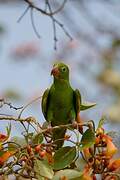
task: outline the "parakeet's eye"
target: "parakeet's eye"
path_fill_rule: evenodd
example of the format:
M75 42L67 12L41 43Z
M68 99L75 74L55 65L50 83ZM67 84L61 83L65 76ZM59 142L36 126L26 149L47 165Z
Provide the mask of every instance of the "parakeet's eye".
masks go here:
M62 71L65 72L66 72L66 67L62 67Z

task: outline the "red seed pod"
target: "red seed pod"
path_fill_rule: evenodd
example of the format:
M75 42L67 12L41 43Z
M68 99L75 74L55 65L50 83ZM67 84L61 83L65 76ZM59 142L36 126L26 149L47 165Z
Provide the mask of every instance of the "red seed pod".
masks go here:
M41 158L45 157L46 153L46 151L44 150L42 151L40 151L39 154Z
M41 144L37 145L35 148L35 152L38 153L39 153L39 152L41 149Z

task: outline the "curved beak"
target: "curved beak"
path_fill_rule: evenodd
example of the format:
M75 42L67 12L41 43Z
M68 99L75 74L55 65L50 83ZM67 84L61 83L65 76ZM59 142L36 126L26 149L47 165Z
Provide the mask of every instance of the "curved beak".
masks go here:
M55 76L55 77L59 75L60 72L59 71L58 67L56 67L52 69L51 74L51 75Z

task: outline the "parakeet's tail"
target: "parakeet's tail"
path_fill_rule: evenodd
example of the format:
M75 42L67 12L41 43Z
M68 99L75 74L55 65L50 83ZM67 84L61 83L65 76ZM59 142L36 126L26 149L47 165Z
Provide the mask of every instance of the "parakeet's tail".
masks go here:
M56 150L62 147L64 143L64 138L66 131L66 129L54 129L53 132L53 140L55 143L56 147L55 148Z
M77 123L81 123L82 125L83 122L81 118L80 119L80 115L81 114L77 113L76 120ZM83 126L79 125L79 131L82 135L83 133Z

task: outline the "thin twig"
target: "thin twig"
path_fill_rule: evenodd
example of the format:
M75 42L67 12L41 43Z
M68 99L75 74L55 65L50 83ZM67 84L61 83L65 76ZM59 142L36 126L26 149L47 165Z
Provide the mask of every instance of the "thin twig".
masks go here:
M73 39L69 33L67 31L62 23L61 23L52 15L50 15L50 17L52 20L53 25L53 29L54 43L54 48L56 51L57 47L57 41L58 41L57 37L56 24L59 26L60 26L61 30L62 29L66 36L68 36L70 39L71 41ZM49 2L49 0L46 0L46 4L48 5L49 11L51 14L52 14L52 10L51 6Z
M54 19L57 24L61 27L66 36L68 36L71 41L74 39L72 37L65 28L63 24L61 23L56 19Z
M51 17L53 26L53 30L54 42L54 48L56 51L57 47L57 40L58 42L57 38L56 25L55 20L53 16L54 15L49 16ZM48 6L50 13L52 13L52 10L50 5L49 0L46 0L46 3Z
M4 104L5 105L6 105L10 107L10 109L19 110L23 108L23 106L19 107L17 107L13 106L10 102L5 101L5 99L3 98L1 99L0 100L1 105L0 108L2 108Z
M31 6L30 13L31 21L33 29L37 37L40 39L40 36L36 28L34 21L33 12L33 8Z
M23 112L26 108L34 102L40 99L42 96L41 96L39 97L38 97L35 99L31 101L26 105L25 105L19 114L18 119L19 120L20 119ZM25 126L23 121L20 121L21 124L24 128L26 132L27 134L28 132L26 126Z
M58 129L63 128L61 129L66 128L64 129L71 127L73 127L73 124L64 124L66 125L61 125L47 128L40 131L40 133L43 133L51 131L55 129ZM78 126L87 126L88 128L89 124L87 123L77 123Z
M18 19L17 22L19 23L26 14L30 8L30 7L29 5Z
M42 96L40 96L32 100L27 104L25 105L19 114L18 119L20 118L24 110L30 105L34 102L42 98Z
M28 6L25 10L24 12L18 20L19 23L21 20L28 11L30 8L30 13L32 26L35 33L38 38L40 38L40 36L37 30L34 22L33 11L34 9L45 15L50 17L52 21L53 27L54 44L54 48L56 51L57 47L57 43L58 39L57 38L57 34L56 25L57 25L62 29L66 36L67 36L71 39L69 40L72 40L72 38L70 34L68 33L63 24L58 21L54 16L56 14L60 12L64 7L67 1L68 0L64 0L57 10L55 10L53 11L51 6L51 2L48 1L50 0L45 0L45 8L44 10L36 5L30 0L24 0L28 5Z
M29 6L35 9L45 15L49 16L54 15L60 12L64 7L67 1L68 0L64 0L62 4L58 9L54 11L49 13L45 10L42 9L38 7L34 4L32 4L34 3L29 0L24 0ZM45 3L46 3L46 2L45 1Z
M18 120L18 117L10 116L0 116L0 121L4 120L8 120L13 121L11 120L18 122L29 122L27 123L32 122L33 122L32 118L19 118Z
M2 146L10 144L13 144L20 147L18 148L21 148L21 145L13 141L8 141L4 143L2 143ZM7 147L6 146L6 148L7 148Z

